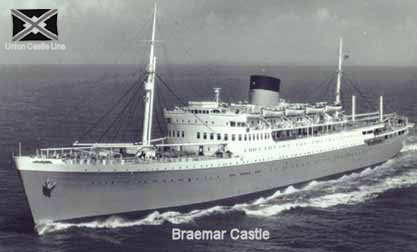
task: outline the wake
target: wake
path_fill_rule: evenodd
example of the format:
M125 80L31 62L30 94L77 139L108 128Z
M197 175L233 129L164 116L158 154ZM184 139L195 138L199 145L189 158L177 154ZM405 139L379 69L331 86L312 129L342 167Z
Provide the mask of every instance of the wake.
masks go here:
M413 143L415 144L408 144L404 146L401 150L401 152L417 152L417 143Z
M417 184L417 169L411 169L396 175L394 174L403 161L404 164L411 157L414 164L416 160L413 151L417 149L417 144L411 144L405 146L401 152L404 156L390 160L381 165L374 168L368 168L358 173L353 173L349 175L345 175L337 179L325 181L312 181L300 189L290 186L282 190L277 191L269 197L261 197L251 202L243 203L230 206L216 206L205 209L194 210L186 213L182 213L174 211L169 211L161 213L156 211L141 219L131 221L120 217L110 217L104 220L100 220L82 223L72 223L50 222L40 224L36 226L37 232L41 235L48 233L64 230L71 228L109 229L142 226L162 225L166 223L177 224L184 224L193 222L202 217L218 214L225 214L233 212L242 212L248 216L259 217L267 217L274 216L286 211L297 208L328 208L340 205L351 205L360 203L376 197L380 194L389 190L412 186Z

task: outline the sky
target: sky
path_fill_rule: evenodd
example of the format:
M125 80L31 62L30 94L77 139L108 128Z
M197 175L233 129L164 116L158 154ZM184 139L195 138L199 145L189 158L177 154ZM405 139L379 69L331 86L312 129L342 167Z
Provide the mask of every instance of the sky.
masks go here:
M337 61L337 51L339 37L343 36L345 52L350 56L346 64L369 65L417 66L417 0L394 1L388 0L232 0L158 0L157 31L157 39L162 41L157 43L156 52L159 63L178 64L201 64L208 63L249 65L253 64L290 65L334 65ZM74 1L52 0L0 0L0 8L0 64L140 64L146 61L151 31L153 1L143 0L90 0ZM33 9L36 8L58 8L58 24L59 40L54 42L65 45L65 50L55 51L26 51L6 50L5 45L12 42L12 26L11 9Z

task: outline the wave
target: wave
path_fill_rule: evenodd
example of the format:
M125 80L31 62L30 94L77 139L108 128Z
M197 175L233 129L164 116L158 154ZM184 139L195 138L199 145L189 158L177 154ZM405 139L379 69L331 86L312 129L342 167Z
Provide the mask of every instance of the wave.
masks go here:
M113 216L101 221L94 221L82 223L74 223L52 222L44 222L37 225L36 228L38 234L42 235L47 233L54 232L67 229L76 227L79 228L91 228L95 229L106 228L121 228L137 226L148 225L161 225L167 222L174 224L180 224L192 222L194 219L209 215L216 213L224 213L229 210L224 206L217 206L202 210L194 210L190 212L186 213L182 213L174 211L170 211L162 213L156 211L146 216L145 218L137 220L126 220L121 217Z
M322 181L313 180L301 188L297 188L290 186L282 190L278 190L269 197L261 197L251 202L242 203L231 206L215 206L210 208L194 210L186 213L171 211L161 213L156 211L139 220L129 220L119 217L110 217L104 220L100 220L82 223L73 223L51 222L42 223L36 226L37 231L41 235L71 228L121 228L146 225L163 225L164 223L179 224L184 224L193 222L198 219L205 216L211 216L217 214L225 214L238 211L250 216L261 217L270 217L292 209L309 207L318 208L328 208L343 204L347 205L360 203L373 198L385 191L417 184L417 170L409 170L392 177L393 169L397 169L396 159L391 159L381 165L337 178L332 180Z
M401 152L406 152L417 151L417 143L413 143L415 144L408 144L404 145L404 146L401 150Z
M397 177L389 177L378 183L371 185L362 185L356 190L348 192L338 192L310 198L305 201L272 205L257 209L246 209L244 210L247 215L260 216L264 217L273 216L285 211L297 208L313 207L316 208L327 208L342 205L357 204L376 197L386 191L406 187L417 184L417 171L414 170Z

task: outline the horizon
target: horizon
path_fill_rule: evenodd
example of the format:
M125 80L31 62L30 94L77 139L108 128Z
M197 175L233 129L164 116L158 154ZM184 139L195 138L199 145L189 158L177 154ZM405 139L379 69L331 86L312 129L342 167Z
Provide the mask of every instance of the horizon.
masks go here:
M387 0L378 0L339 2L325 0L297 1L283 0L279 1L267 0L255 2L249 0L219 1L159 0L158 4L157 25L157 40L164 41L157 44L156 51L158 61L201 64L230 64L297 65L332 65L337 63L338 37L344 37L344 53L351 56L346 63L361 66L417 66L417 2L413 0L405 0L398 3ZM34 0L29 2L22 0L9 0L1 2L0 21L0 40L5 46L0 52L0 64L133 64L148 57L149 45L143 41L149 39L153 0L121 2L89 0L80 2L68 2L61 0ZM12 26L10 9L53 8L58 9L58 21L59 39L53 42L64 45L66 50L6 50L6 43L17 43L21 45L27 42L11 42Z

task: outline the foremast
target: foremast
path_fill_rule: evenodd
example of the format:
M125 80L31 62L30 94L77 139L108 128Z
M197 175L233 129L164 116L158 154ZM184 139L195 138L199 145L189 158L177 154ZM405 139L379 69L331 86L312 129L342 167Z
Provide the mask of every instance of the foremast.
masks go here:
M156 20L157 6L155 2L154 7L153 19L152 32L152 37L150 43L150 47L149 62L147 72L147 78L145 82L144 87L145 92L144 99L145 104L144 113L143 129L142 138L142 146L149 146L151 141L152 122L153 114L153 109L155 86L155 81L156 61L156 57L154 54L155 40L156 24Z
M339 49L338 66L337 75L336 90L336 94L335 105L341 105L341 86L342 72L343 54L343 39L344 38L340 37L339 42Z

